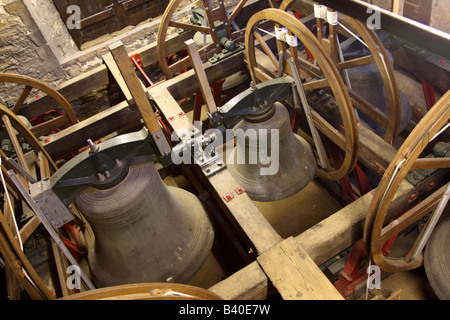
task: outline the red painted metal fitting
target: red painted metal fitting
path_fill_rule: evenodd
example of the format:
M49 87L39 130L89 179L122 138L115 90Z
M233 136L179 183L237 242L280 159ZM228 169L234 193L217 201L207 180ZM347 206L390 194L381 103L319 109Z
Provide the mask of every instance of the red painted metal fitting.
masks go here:
M227 194L223 196L224 200L228 202L229 201L233 199L234 198L232 194L231 193L227 193Z
M245 189L241 186L240 186L236 188L235 191L238 195L239 195L245 192Z
M410 195L409 200L409 202L411 202L417 199L418 195L419 195L419 191L416 192Z

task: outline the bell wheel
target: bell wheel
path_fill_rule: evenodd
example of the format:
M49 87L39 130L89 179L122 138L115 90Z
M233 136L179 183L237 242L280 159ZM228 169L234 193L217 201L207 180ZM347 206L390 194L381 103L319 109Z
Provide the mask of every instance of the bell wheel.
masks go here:
M385 221L394 196L407 175L418 169L442 169L447 170L450 166L450 157L438 156L441 152L435 149L448 149L449 145L442 133L446 131L450 117L450 90L445 95L430 109L402 144L388 168L385 172L376 190L368 211L364 227L364 240L366 248L370 253L375 263L383 270L387 272L396 272L410 270L421 266L423 262L423 254L422 250L427 240L427 234L432 231L438 217L447 203L450 192L450 183L447 183L429 195L420 202L391 221ZM384 253L382 247L387 241L418 221L426 218L426 226L421 232L412 246L404 257L390 257ZM433 157L425 156L432 143L434 152L438 155Z
M33 134L38 137L49 134L57 130L62 129L70 125L79 122L69 102L57 91L47 84L39 80L26 76L8 73L0 73L0 85L6 86L12 91L18 90L20 94L16 101L9 101L11 110L14 114L19 115L23 114L29 122L30 129ZM47 95L45 103L35 109L33 108L27 108L26 112L22 112L25 105L28 99L32 100L33 96L38 97L43 99L45 95ZM49 106L55 107L49 110Z
M387 52L374 30L368 28L366 24L355 19L320 5L315 5L315 9L320 18L316 18L317 24L317 32L316 36L342 75L346 84L353 106L363 113L383 129L382 137L387 143L392 144L400 129L402 115L400 93L396 79L393 66L389 59ZM370 64L375 63L379 71L386 96L385 111L380 110L358 94L351 86L347 71L347 69ZM338 28L348 36L363 44L364 50L370 53L364 56L349 59L344 61L340 46L338 35ZM280 6L281 10L292 12L296 0L284 0ZM327 27L328 32L324 32Z
M355 114L347 91L339 72L317 39L308 28L292 15L285 11L278 9L269 8L257 13L250 18L246 28L245 46L248 66L252 80L257 83L284 76L297 78L301 84L300 93L304 92L303 106L310 105L310 109L305 111L305 116L310 112L310 126L303 131L299 134L310 143L315 150L319 165L316 171L319 177L330 180L337 180L348 174L355 166L358 156L358 148L359 140ZM314 101L326 96L333 105L338 106L337 123L326 117L326 113L320 113L312 107ZM329 148L326 148L325 143L335 145L344 152L343 160L340 164L332 163ZM305 59L305 50L311 53L317 63L317 65ZM267 42L276 40L276 48Z

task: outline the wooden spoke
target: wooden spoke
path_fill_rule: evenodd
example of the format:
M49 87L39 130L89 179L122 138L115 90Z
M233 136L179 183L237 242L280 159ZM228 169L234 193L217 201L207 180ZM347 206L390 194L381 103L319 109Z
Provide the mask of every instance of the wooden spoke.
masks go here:
M255 38L264 51L267 56L268 56L270 60L277 69L279 65L279 62L266 42L259 32L256 30L255 29L254 34Z
M365 24L345 15L338 13L339 21L338 25L328 25L329 29L329 34L327 38L324 31L325 21L321 19L317 19L317 38L336 66L339 71L372 63L376 63L381 75L384 88L386 93L387 103L387 115L382 112L368 101L357 96L354 92L350 96L354 106L380 125L386 130L382 139L391 144L398 133L400 127L401 115L401 105L399 89L395 78L394 69L389 60L386 50L376 34L374 30L369 29ZM356 31L370 51L370 55L353 59L346 61L339 61L337 51L339 26L346 24L346 21ZM295 1L296 0L284 0L279 8L289 12ZM315 70L308 69L313 75ZM328 11L333 11L329 7Z
M26 85L21 95L18 100L14 106L12 110L15 114L17 114L22 106L26 99L29 95L33 87Z
M303 84L303 87L305 91L317 89L321 88L325 88L330 86L328 81L325 77L325 79L322 79L310 81Z
M308 130L302 129L304 134L309 130L311 137L303 137L315 146L318 155L323 155L321 138L314 133L316 129L342 149L345 154L343 163L338 169L325 163L333 163L327 159L320 159L323 167L318 167L316 172L320 177L331 180L337 180L348 174L353 168L357 161L359 140L354 111L347 91L339 72L314 35L310 32L306 26L290 14L282 10L270 8L259 12L252 16L247 24L245 42L246 52L251 78L256 83L269 80L281 75L296 78L294 73L299 75L303 91L307 94L317 89L325 88L336 102L339 109L343 131L336 129L337 123L332 124L329 119L312 108L311 113L314 122L308 124L316 127ZM258 35L262 34L262 29L266 33L274 35L276 31L268 30L261 27L262 22L266 25L275 25L279 28L285 28L286 42L280 35L280 39L276 39L279 60L276 69L282 67L282 70L278 70L278 75L271 72L276 61L273 57L264 53L273 51L269 48L261 51L254 47L261 43ZM305 59L304 47L311 53L317 63L316 66ZM264 65L268 60L271 66Z
M372 57L374 56L368 55L370 56L366 56L357 58L342 62L336 63L336 67L340 70L369 64L375 62L375 59Z
M395 272L413 269L421 265L424 258L416 250L420 250L419 243L428 240L423 238L424 232L422 232L409 252L402 258L391 258L383 254L381 248L386 240L402 231L431 212L427 225L441 213L434 211L443 199L448 196L448 183L419 203L405 212L399 217L390 223L386 223L386 217L393 198L403 180L410 171L416 169L429 169L450 168L450 158L430 157L420 157L428 144L441 134L441 128L447 125L450 119L450 90L444 95L429 111L422 119L406 139L382 177L370 205L364 228L364 241L367 249L371 252L374 262L383 270L387 272ZM448 144L449 142L444 140L442 143Z
M196 31L204 33L209 34L211 33L211 29L207 27L199 26L191 24L183 23L174 21L170 21L169 24L170 27L181 28L181 29L190 30Z
M12 114L20 115L22 106L26 103L28 97L34 89L38 90L41 94L45 94L53 99L56 103L58 111L62 111L62 115L58 115L49 120L44 119L41 123L33 125L31 128L31 132L37 137L50 134L53 131L57 129L63 129L69 125L77 123L78 120L69 102L57 91L50 86L38 80L26 76L6 73L0 73L0 82L9 83L14 83L25 86L20 96L12 109ZM50 107L51 109L42 110L43 114L49 111L52 111L54 107Z

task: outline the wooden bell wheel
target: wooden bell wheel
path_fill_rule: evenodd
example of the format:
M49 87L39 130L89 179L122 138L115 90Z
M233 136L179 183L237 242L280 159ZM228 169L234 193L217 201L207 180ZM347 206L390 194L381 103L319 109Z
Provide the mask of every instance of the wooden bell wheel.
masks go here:
M370 250L374 262L383 270L387 272L395 272L413 269L420 266L423 261L423 252L417 252L425 232L421 233L406 256L402 258L393 258L383 255L381 247L388 239L394 236L437 208L449 185L445 185L396 219L389 223L385 222L387 213L394 196L403 180L409 171L416 169L450 168L450 158L446 157L425 158L420 156L425 148L433 139L446 130L450 117L450 90L430 109L410 134L399 149L396 155L384 174L376 190L365 221L364 232L364 240L367 250Z
M0 124L8 136L16 155L15 159L9 157L0 149L3 200L5 204L0 212L0 253L4 258L8 268L11 272L7 277L8 291L12 299L18 298L20 289L14 281L18 281L23 289L27 292L31 299L55 299L26 256L23 251L23 244L40 223L37 217L33 218L19 230L14 218L17 207L13 204L21 201L20 192L8 174L9 169L14 171L24 189L28 190L29 183L34 181L35 177L46 177L57 169L55 164L49 155L26 125L8 108L0 104ZM39 172L33 172L30 165L32 160L26 156L22 150L22 143L28 143L35 155L36 168L39 168Z
M62 298L62 300L222 300L222 298L212 292L205 289L189 285L173 283L140 283L136 284L128 284L91 290L79 293Z
M190 66L190 60L188 55L180 56L179 60L169 65L168 57L176 52L166 41L168 34L169 28L177 28L188 32L187 37L192 38L194 32L200 32L207 36L211 36L209 43L203 42L203 47L199 49L200 57L204 60L212 57L215 53L219 53L224 49L221 44L221 37L225 37L233 41L238 42L242 41L244 37L244 29L239 26L235 23L236 17L248 0L241 0L233 9L226 6L224 1L217 1L199 0L195 1L183 0L171 0L166 9L162 17L161 25L158 31L157 40L157 53L160 66L167 79L171 79L177 74L186 69ZM189 11L196 7L200 7L205 12L205 17L203 25L192 24L189 20ZM270 3L274 0L269 0Z
M396 136L397 136L401 120L401 108L400 93L395 76L394 69L389 59L387 52L374 30L368 28L366 24L352 18L341 13L336 13L333 9L327 8L330 13L338 14L338 25L328 24L329 32L328 37L325 36L324 29L325 20L321 18L316 18L317 22L317 38L324 47L339 71L342 72L349 68L365 65L372 63L376 63L381 76L387 100L387 115L378 109L351 89L351 83L346 84L354 107L365 113L369 117L380 125L385 128L385 131L383 139L391 145ZM340 61L338 52L339 48L338 39L338 28L343 29L347 34L353 30L356 34L360 36L361 40L371 53L369 55L345 61ZM290 12L296 0L284 0L279 8Z
M298 20L292 15L285 11L278 9L269 8L257 13L251 17L246 27L245 46L247 60L252 80L257 83L271 79L274 75L264 67L278 69L278 75L286 74L295 78L295 74L303 76L302 89L305 94L319 89L330 92L334 98L338 107L342 128L336 128L315 110L311 108L310 136L301 135L314 146L318 155L322 154L322 165L317 168L316 172L319 177L330 180L337 180L348 174L355 166L358 156L358 149L359 139L354 111L347 91L339 72L315 36ZM335 167L331 164L321 141L320 133L327 137L345 153L342 164ZM285 29L286 39L291 39L291 44L277 38L278 57L273 53L265 39L263 33L274 34L275 27L279 30ZM303 48L307 49L313 56L317 62L317 66L307 61L302 55ZM263 66L257 61L270 61ZM258 50L257 46L261 47L263 51ZM318 130L319 134L313 134Z
M51 119L46 121L43 119L40 123L35 125L31 128L31 132L37 137L48 134L52 131L58 128L63 128L70 124L73 124L79 122L70 104L60 93L44 82L34 79L30 77L16 74L4 73L0 73L0 82L7 83L11 89L12 84L16 84L19 86L25 86L20 96L11 109L14 114L21 114L21 110L28 97L32 94L36 95L38 92L41 96L43 92L52 99L47 100L43 107L38 110L30 110L26 116L30 121L34 117L40 116L49 111L48 104L63 111L61 115L56 116Z

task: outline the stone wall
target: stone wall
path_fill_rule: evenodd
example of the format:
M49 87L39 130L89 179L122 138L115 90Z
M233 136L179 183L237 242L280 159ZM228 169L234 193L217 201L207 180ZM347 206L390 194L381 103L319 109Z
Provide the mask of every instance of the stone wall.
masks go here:
M31 77L45 82L54 87L61 83L92 69L102 64L102 56L108 52L108 46L119 39L123 42L128 51L132 51L155 41L158 25L157 21L147 20L135 27L131 26L110 36L106 41L97 43L86 49L82 50L76 47L59 14L51 0L0 0L0 73L14 73ZM5 102L14 103L24 88L0 83L0 96Z
M65 73L39 29L22 1L6 0L0 0L0 72L16 73L36 78L48 83L58 83L61 79L65 79ZM7 100L11 93L8 86L3 85L0 91L0 96Z

